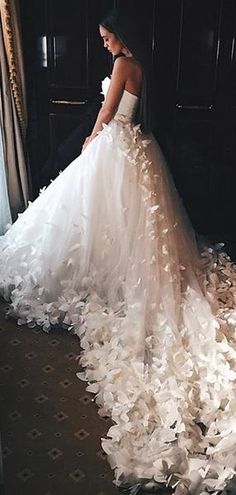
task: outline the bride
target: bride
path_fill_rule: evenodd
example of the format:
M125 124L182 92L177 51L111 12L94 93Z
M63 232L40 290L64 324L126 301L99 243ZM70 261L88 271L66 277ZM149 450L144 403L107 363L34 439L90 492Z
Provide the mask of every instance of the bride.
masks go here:
M120 23L118 14L113 13L100 23L99 29L104 45L115 58L111 79L103 83L105 99L91 135L85 141L82 153L39 196L16 221L0 241L0 284L2 296L9 301L9 314L14 316L20 324L41 325L46 332L53 326L60 325L78 335L82 349L80 363L84 369L77 377L88 381L87 390L95 394L100 415L110 416L114 423L102 441L102 446L115 473L116 485L138 492L138 487L157 488L163 483L184 493L219 493L236 471L236 421L235 270L227 255L206 248L201 257L195 242L194 234L177 193L160 148L150 131L149 104L150 97L148 71L136 38L132 39L124 21Z

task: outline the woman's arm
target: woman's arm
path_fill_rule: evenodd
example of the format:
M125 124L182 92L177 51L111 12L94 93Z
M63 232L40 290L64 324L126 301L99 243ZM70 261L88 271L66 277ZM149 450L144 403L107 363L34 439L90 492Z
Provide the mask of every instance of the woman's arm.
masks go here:
M98 114L94 127L90 136L86 138L83 148L84 149L89 143L102 129L104 124L110 123L116 112L124 90L127 78L128 66L127 61L125 57L120 57L115 61L112 73L111 80L107 94L104 102Z

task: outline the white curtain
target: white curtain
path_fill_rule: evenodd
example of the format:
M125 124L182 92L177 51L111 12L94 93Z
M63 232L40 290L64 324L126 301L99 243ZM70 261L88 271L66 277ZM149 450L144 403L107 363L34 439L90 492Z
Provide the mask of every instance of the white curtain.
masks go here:
M4 154L3 143L2 127L0 124L0 235L3 235L5 232L8 224L12 223L8 193L6 175L6 166ZM0 91L0 101L1 99L1 89Z

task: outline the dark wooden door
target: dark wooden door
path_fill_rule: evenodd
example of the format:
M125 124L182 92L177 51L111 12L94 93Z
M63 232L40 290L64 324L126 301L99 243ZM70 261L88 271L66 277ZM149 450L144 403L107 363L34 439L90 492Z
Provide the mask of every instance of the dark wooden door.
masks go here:
M28 146L35 187L35 196L39 187L52 178L80 151L83 139L92 126L101 102L100 81L111 70L112 62L110 55L105 52L98 34L98 23L104 13L117 5L133 16L140 26L140 35L149 48L155 74L156 118L154 133L166 156L177 186L196 230L222 240L236 240L234 213L234 186L236 175L236 56L235 52L236 20L236 0L147 0L140 5L134 0L30 0L21 0L22 25L26 66L29 116Z
M101 103L100 82L111 68L111 61L104 50L98 32L98 23L102 12L106 12L113 7L113 0L102 0L98 2L91 0L43 0L21 0L20 2L26 73L29 117L28 136L28 146L33 177L34 189L34 194L37 195L38 189L56 176L73 158L79 154L83 140L91 127ZM63 144L67 138L69 143ZM77 133L73 134L76 129Z
M159 104L159 112L158 119L164 133L163 142L176 183L188 209L195 227L202 232L214 234L216 238L234 237L235 228L234 211L234 191L236 155L235 150L236 137L235 130L236 60L235 50L236 8L236 0L159 0L156 5L154 28L154 63L157 68L157 93Z

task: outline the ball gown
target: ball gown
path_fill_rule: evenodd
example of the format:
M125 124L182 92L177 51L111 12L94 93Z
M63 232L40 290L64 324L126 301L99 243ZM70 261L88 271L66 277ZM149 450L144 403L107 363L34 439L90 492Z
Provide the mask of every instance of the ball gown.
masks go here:
M28 207L0 240L0 289L2 297L9 302L9 314L17 319L18 324L39 325L46 331L59 325L78 335L81 347L79 378L88 382L87 390L94 394L100 415L109 416L113 423L102 442L102 446L114 471L116 485L135 489L140 486L152 487L164 483L185 493L218 493L236 472L236 332L235 267L226 254L208 246L200 254L191 225L168 169L163 153L152 134L142 134L140 127L132 122L139 98L125 90L114 118L98 134L85 149ZM108 84L106 79L102 84L106 94Z

